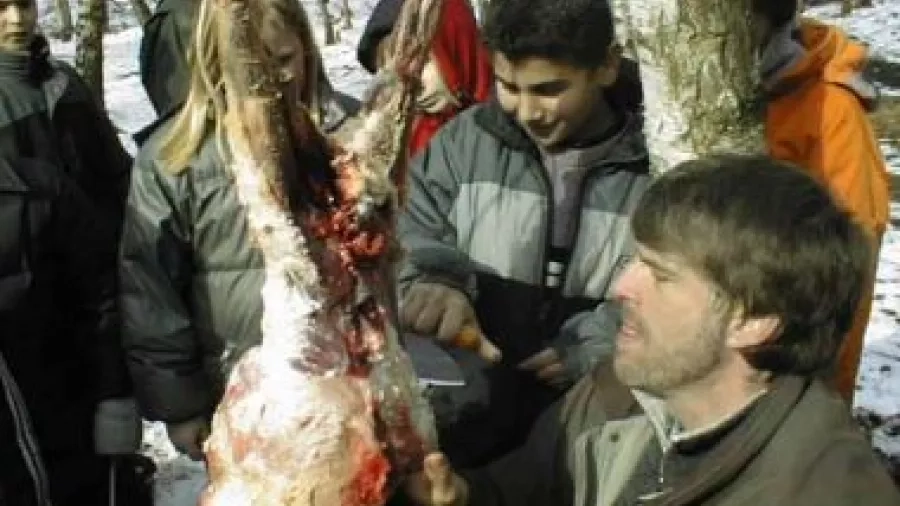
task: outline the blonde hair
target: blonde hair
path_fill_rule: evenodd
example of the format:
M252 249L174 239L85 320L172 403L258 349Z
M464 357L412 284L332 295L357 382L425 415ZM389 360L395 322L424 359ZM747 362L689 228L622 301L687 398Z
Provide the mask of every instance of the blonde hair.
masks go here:
M200 6L188 59L190 78L187 98L162 141L160 149L160 161L169 173L178 174L186 169L202 147L208 135L213 134L220 156L228 160L227 139L224 120L227 112L223 71L222 56L228 49L218 35L219 23L229 23L224 17L229 15L226 9L216 8L214 0L200 0ZM248 0L261 2L260 9L271 15L278 16L284 27L295 31L301 42L304 56L304 66L301 101L308 109L315 123L319 124L324 114L324 101L330 97L332 90L325 74L322 60L307 16L298 0ZM260 33L262 19L250 20L258 26L254 33Z

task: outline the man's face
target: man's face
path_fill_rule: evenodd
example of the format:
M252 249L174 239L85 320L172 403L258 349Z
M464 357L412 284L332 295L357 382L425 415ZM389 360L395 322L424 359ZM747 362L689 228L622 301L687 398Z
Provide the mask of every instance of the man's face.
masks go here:
M580 129L584 127L594 112L603 87L611 85L616 79L618 59L613 57L609 65L589 70L542 58L529 58L519 61L511 61L500 53L495 53L493 59L499 103L506 112L512 115L533 141L544 148L553 148L577 136Z
M34 36L36 28L37 13L33 0L0 0L0 51L13 52L25 52Z
M614 288L614 295L623 306L623 325L616 339L614 366L617 375L624 384L660 396L706 377L720 365L727 351L726 342L728 323L723 305L717 298L712 284L676 256L659 254L645 247L639 247L637 256L619 277Z

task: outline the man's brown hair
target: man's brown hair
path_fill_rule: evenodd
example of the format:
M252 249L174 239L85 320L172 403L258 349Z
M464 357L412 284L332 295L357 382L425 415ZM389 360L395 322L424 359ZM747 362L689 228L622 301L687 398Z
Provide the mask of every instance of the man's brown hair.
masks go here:
M730 306L743 317L776 316L780 321L780 335L745 354L755 368L781 374L813 374L826 372L837 356L843 337L850 327L862 292L872 251L869 237L834 200L827 190L810 176L793 166L762 156L736 156L728 155L686 162L660 177L646 193L632 220L636 241L654 251L678 255L720 289Z

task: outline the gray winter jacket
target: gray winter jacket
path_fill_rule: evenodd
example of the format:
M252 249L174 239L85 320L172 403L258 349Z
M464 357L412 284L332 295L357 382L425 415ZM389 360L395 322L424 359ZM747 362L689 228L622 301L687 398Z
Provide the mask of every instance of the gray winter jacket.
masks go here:
M177 175L170 174L157 160L160 143L166 132L165 125L153 133L137 153L120 249L121 304L124 343L139 405L149 419L176 422L211 413L221 393L227 370L241 353L261 340L261 291L263 280L263 258L251 245L244 208L239 204L237 190L216 151L214 142L208 141L189 168Z
M571 251L551 247L554 204L551 180L537 148L495 101L470 108L445 125L413 163L409 180L409 198L398 224L400 242L408 251L399 276L401 293L418 281L439 282L464 291L472 299L481 328L503 351L503 363L489 367L458 356L469 381L464 388L435 388L430 397L437 412L441 441L451 462L459 466L476 466L495 459L522 443L535 419L563 391L540 382L533 374L517 370L517 363L550 346L557 351L572 381L580 377L598 360L610 354L619 322L617 307L609 298L613 279L634 248L628 227L629 216L649 183L647 155L638 121L632 115L611 140L607 158L599 157L587 170L577 195L575 237Z
M472 297L482 329L500 346L508 363L514 364L550 345L557 349L575 378L585 373L598 358L609 355L618 324L617 310L608 297L613 279L631 253L633 245L628 226L629 217L649 182L647 155L638 120L629 119L613 141L617 145L608 156L589 169L581 187L577 235L572 250L551 258L550 245L553 203L550 181L538 150L495 101L469 109L442 128L412 167L407 207L399 222L400 240L409 253L400 278L403 291L416 281L435 280L463 290ZM558 290L544 283L562 263Z

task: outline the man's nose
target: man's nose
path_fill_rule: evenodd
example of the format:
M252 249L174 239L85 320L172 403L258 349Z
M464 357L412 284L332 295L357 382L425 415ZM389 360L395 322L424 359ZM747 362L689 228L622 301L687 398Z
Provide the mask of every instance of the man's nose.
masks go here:
M639 264L635 259L631 259L622 270L614 282L612 290L613 299L620 301L630 300L635 298L637 291L639 279Z

